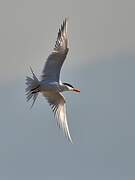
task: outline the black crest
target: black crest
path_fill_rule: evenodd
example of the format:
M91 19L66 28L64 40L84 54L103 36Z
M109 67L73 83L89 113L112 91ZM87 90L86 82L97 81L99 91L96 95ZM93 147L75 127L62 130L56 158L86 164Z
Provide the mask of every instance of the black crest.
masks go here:
M63 83L63 84L68 86L72 88L74 88L71 84L67 83Z

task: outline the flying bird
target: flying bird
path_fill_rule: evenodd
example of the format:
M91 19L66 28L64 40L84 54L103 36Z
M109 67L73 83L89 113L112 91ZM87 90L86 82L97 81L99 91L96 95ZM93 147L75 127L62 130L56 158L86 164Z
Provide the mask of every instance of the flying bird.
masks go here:
M72 139L69 130L67 121L66 108L66 102L64 97L61 93L65 91L80 92L80 90L72 86L71 84L67 83L63 83L60 79L60 72L63 64L66 58L67 54L69 50L68 46L67 25L67 17L63 22L58 32L57 39L55 45L52 52L48 57L46 61L42 72L41 79L39 80L34 73L31 67L30 68L32 75L32 77L26 77L26 86L27 84L26 91L27 101L32 100L32 103L31 108L34 104L37 98L39 93L40 93L46 98L54 113L54 115L57 120L57 122L58 126L62 128L66 136L69 140L72 143Z

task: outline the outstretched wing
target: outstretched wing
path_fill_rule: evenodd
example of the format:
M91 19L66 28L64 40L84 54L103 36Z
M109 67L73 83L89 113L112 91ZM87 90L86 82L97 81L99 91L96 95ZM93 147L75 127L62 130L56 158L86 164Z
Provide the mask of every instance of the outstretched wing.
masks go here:
M46 80L59 82L60 75L60 71L65 59L68 52L68 46L67 29L67 19L65 19L62 24L60 29L59 30L57 38L55 45L55 46L52 53L48 57L43 70L41 78L43 79L41 80Z
M72 141L69 130L67 122L66 109L65 99L64 98L62 94L58 92L43 92L44 97L45 96L48 101L48 102L50 105L54 113L55 118L56 116L58 126L62 128L66 136L70 141L71 143Z

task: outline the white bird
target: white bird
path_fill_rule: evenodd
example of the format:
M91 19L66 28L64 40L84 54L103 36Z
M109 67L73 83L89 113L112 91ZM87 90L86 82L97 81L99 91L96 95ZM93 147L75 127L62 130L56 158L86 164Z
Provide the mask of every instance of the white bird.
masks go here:
M58 126L62 128L64 132L68 139L72 142L68 126L66 112L66 102L64 97L62 94L63 91L69 91L80 92L80 90L75 88L71 85L68 83L62 83L60 79L60 74L61 68L64 62L67 55L69 49L68 47L67 26L67 18L66 18L60 28L58 34L55 46L52 52L48 57L42 72L41 80L38 80L31 67L30 67L33 77L34 78L28 77L26 77L26 83L27 87L26 90L27 100L28 102L31 98L33 100L31 108L33 106L37 97L40 91L45 98L46 98L52 109L54 113L55 118L56 116Z

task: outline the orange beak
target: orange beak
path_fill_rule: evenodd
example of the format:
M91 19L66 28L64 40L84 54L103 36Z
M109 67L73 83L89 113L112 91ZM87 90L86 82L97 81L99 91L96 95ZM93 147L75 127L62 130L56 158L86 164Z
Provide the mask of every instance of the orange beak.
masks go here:
M75 88L73 90L74 92L78 92L79 94L80 90Z

